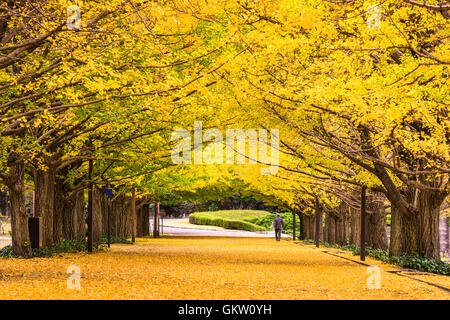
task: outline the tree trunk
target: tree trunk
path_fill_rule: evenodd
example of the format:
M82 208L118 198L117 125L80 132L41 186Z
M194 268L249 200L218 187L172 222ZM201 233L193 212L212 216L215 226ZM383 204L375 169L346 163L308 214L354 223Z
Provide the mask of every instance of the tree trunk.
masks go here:
M315 238L315 232L314 217L310 215L309 217L308 215L308 223L309 239L314 240Z
M131 233L130 212L131 205L124 195L120 195L113 201L112 208L112 215L111 219L112 223L112 229L111 233L117 237L126 238L130 237Z
M341 202L336 212L337 214L335 222L336 228L336 242L340 245L345 245L347 242L347 236L348 220L347 222L348 216L348 206L345 202Z
M349 222L350 216L350 208L347 204L344 209L345 211L344 213L343 211L344 227L344 245L348 244L349 243L350 233L350 220Z
M24 177L24 165L22 161L18 164L14 164L10 169L9 177L7 184L9 190L11 217L12 241L12 249L15 254L26 257L31 256L31 249L28 226L28 217L26 213Z
M311 239L309 238L310 236L309 225L309 220L307 214L303 214L302 217L302 219L304 227L304 239Z
M150 223L149 218L150 220L149 206L148 204L144 204L142 208L142 230L143 236L149 236L150 234Z
M142 237L143 235L143 229L142 212L142 208L138 208L140 209L136 209L136 237Z
M404 189L397 188L384 167L374 162L375 173L386 189L385 195L391 202L392 207L391 220L391 239L389 253L392 257L403 254L409 254L415 251L422 255L432 259L440 259L439 250L438 221L440 206L448 194L448 190L439 191L431 191L412 188ZM443 187L444 183L442 177L417 176L418 182L422 184L435 188ZM426 167L423 161L419 161L421 166Z
M68 205L67 193L64 189L64 183L62 179L56 178L55 181L54 204L53 215L53 244L57 244L61 242L63 238L63 224L64 216L66 209Z
M360 210L352 208L351 207L350 212L351 227L350 238L350 242L351 244L360 245L360 237L361 227L360 214Z
M97 243L101 241L102 227L102 218L104 215L103 211L106 209L103 204L105 196L103 190L94 187L93 193L92 212L93 217L92 218L93 240L92 238L93 243Z
M54 245L53 230L54 226L53 224L55 192L55 175L52 169L48 167L48 171L36 170L34 175L35 193L35 215L41 218L42 228L42 243L43 247L50 247Z
M336 243L336 219L333 213L328 216L329 220L328 235L328 237L329 243L334 244Z
M298 214L300 222L300 231L299 240L305 240L306 238L306 215L299 212Z
M312 219L312 228L314 231L313 238L315 241L316 237L316 221L317 217L319 220L318 224L319 226L319 241L323 241L323 209L321 208L320 207L318 215L316 214L315 213Z
M80 190L72 193L67 197L63 210L62 214L63 220L63 238L66 239L76 240L80 241L86 238L86 226L85 207L84 190Z
M159 237L159 228L158 205L155 203L153 219L153 236L154 238Z
M7 216L8 216L8 208L7 210L8 204L8 198L6 190L5 192L0 186L0 215Z
M432 259L440 260L439 222L440 209L443 199L436 197L434 193L420 190L418 193L417 204L417 208L419 212L419 218L420 222L419 226L420 230L419 237L419 252L425 256Z
M336 217L335 222L336 231L335 232L335 239L336 243L340 245L344 245L346 241L345 238L345 233L344 216L342 216L346 213L344 212L339 211L339 215Z
M314 216L310 215L308 217L308 239L313 240L315 239L315 231Z
M407 216L399 210L392 203L391 208L391 230L389 252L389 256L399 256L403 254L409 254L415 251L418 251L419 245L418 247L419 225L419 220L417 215L412 215Z
M324 216L325 220L324 233L324 242L330 243L329 238L329 231L330 219L330 215L327 211Z
M366 215L366 242L368 246L374 249L378 249L387 250L388 248L386 229L386 215L384 209L384 205L383 198L379 195L369 195L369 202L367 208L371 213Z

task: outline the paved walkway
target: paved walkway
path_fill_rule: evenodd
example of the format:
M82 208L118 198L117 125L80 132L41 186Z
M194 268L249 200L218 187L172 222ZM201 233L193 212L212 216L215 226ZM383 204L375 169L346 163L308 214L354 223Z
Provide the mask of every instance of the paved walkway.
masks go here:
M164 225L162 229L164 234L168 234L176 236L205 236L228 237L246 237L269 238L275 238L274 231L262 232L253 232L238 230L233 230L215 227L201 225L201 226L184 223L188 221L188 219L164 219L163 223ZM290 238L292 237L283 233L282 238Z
M450 293L438 286L450 288L450 277L418 274L413 274L367 257L365 265L361 265L357 257L331 249L286 241L277 242L272 239L264 238L166 236L158 239L138 238L134 245L113 244L110 251L93 254L77 253L42 259L5 259L1 262L0 299L197 299L201 300L216 299L242 299L246 300L273 299L450 299ZM67 288L69 266L78 266L81 274L80 291ZM380 269L369 269L367 265L377 265Z

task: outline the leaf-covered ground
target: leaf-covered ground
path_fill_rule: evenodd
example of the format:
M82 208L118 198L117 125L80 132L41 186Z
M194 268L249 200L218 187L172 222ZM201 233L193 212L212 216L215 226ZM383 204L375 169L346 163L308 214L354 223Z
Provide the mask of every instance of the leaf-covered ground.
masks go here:
M273 239L253 238L170 237L158 239L139 239L135 245L113 245L110 251L91 254L66 254L60 257L28 259L0 259L0 299L7 299L450 299L450 294L443 290L409 278L387 272L400 269L384 264L370 258L365 261L369 264L381 266L381 289L368 289L367 284L367 267L323 252L328 251L358 261L357 257L324 248L317 249L310 245L298 244L288 241L277 242ZM71 265L79 266L81 273L81 290L67 289L67 268ZM450 288L450 277L434 275L409 276Z

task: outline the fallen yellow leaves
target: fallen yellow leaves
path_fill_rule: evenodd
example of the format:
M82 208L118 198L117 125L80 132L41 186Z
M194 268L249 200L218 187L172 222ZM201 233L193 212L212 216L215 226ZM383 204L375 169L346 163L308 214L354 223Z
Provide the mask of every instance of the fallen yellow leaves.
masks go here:
M288 241L277 242L272 239L258 238L169 237L157 239L138 239L136 245L113 245L111 251L92 254L66 254L60 257L28 259L0 259L0 299L450 299L450 294L438 288L388 272L397 268L369 258L365 262L381 267L381 289L371 289L367 287L367 267L324 253L311 246L295 244ZM77 265L81 271L81 290L67 289L67 268L71 265ZM444 286L450 286L449 277L437 276L416 276ZM347 254L350 259L358 259Z

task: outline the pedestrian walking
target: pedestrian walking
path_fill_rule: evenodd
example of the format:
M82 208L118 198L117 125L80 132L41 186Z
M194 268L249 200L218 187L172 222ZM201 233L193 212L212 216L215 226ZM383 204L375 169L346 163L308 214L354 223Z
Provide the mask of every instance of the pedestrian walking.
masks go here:
M273 226L275 230L275 235L276 241L280 241L281 237L281 233L282 229L284 226L284 222L279 213L276 213L277 216L276 217L273 222Z

